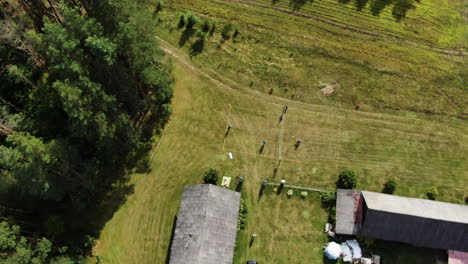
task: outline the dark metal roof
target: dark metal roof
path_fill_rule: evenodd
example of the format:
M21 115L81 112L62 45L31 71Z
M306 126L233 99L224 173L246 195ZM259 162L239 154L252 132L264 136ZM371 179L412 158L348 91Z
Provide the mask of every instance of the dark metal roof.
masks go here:
M361 231L362 235L384 240L400 242L411 244L416 246L440 249L449 249L463 251L468 251L468 224L438 220L438 219L425 218L412 215L406 215L389 212L368 209L365 218Z
M171 248L170 260L169 264L231 264L233 260L233 253L235 244L240 198L240 193L222 188L209 184L203 184L192 186L186 186L184 190Z

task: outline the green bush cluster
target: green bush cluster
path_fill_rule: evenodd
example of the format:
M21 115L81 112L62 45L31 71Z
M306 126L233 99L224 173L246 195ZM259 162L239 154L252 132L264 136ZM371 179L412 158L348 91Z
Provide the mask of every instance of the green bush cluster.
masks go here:
M234 29L234 26L231 24L229 23L224 25L221 32L222 38L226 40L230 39L231 35L231 33Z
M202 30L204 33L208 33L208 30L209 32L211 26L211 22L208 20L204 20L203 24L202 25Z
M323 205L327 207L334 206L336 202L336 193L334 192L325 192L320 194L321 200Z
M383 188L383 192L387 194L393 194L395 192L397 185L396 181L390 180L385 183Z
M199 17L194 14L190 12L188 12L185 14L186 24L186 28L189 29L194 28L192 27L200 21Z
M329 209L329 214L328 221L334 225L336 224L336 207L334 206Z
M339 174L339 178L337 182L337 186L338 188L347 189L352 189L356 187L357 185L357 180L356 175L353 171L349 170L344 170Z
M206 184L210 184L217 185L218 177L219 176L218 171L214 168L209 168L204 174L204 183Z
M436 200L438 195L439 195L439 191L437 187L431 187L427 192L426 194L428 198L428 199L432 200Z
M200 21L199 17L194 14L190 12L186 12L185 14L181 14L179 18L178 27L181 28L186 27L186 29L191 29Z
M320 196L322 202L322 206L326 208L328 212L329 216L328 217L328 221L333 224L337 223L336 222L336 193L334 192L323 192L325 193L321 193Z
M247 207L243 198L241 198L240 203L239 214L238 221L238 225L237 229L240 230L244 230L246 226L247 221L247 217L248 211Z
M191 55L196 55L203 52L206 37L209 36L209 37L213 36L216 30L216 22L212 21L208 19L203 20L200 26L195 28L195 25L200 22L200 18L196 15L190 12L185 13L180 15L178 24L177 28L182 29L185 27L185 29L178 44L182 45L190 38L194 35L198 38L194 43L193 42ZM222 39L227 40L232 37L234 43L237 37L241 34L237 27L229 23L227 23L222 27L221 34Z

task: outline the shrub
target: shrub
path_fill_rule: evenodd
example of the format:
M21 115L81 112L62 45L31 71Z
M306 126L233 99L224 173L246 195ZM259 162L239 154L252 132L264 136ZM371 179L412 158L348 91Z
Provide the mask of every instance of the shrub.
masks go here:
M229 40L230 36L231 30L232 32L234 28L232 24L228 23L227 25L226 23L222 29L221 34L222 34L222 38L227 40L228 38Z
M320 195L322 202L323 205L328 206L334 206L336 202L336 193L334 192L328 192L324 193L321 193Z
M206 33L200 30L197 30L196 34L195 34L199 41L204 42L204 41L206 38Z
M342 171L339 175L339 178L337 182L337 186L338 188L347 189L352 189L356 187L357 183L356 174L352 171L348 170L344 170L346 171Z
M336 225L336 207L334 206L329 209L329 215L328 219L330 223L332 223L335 227Z
M209 20L204 20L202 27L202 31L206 33L208 32L210 28L210 24L211 24Z
M426 194L428 198L428 199L432 200L436 200L436 199L439 194L438 188L436 187L431 187L427 192Z
M247 211L247 207L243 198L241 198L240 203L239 211L238 226L238 230L244 230L246 226L248 210Z
M304 199L308 196L308 192L304 191L300 193L301 197Z
M210 184L217 185L218 177L218 171L216 169L212 168L209 168L204 174L204 183L206 184Z
M199 38L193 43L192 48L192 55L196 55L202 52L203 52L204 46L205 45L206 33L198 29L195 35Z
M193 13L187 12L185 15L186 24L186 28L189 29L193 28L193 26L199 22L199 20L198 16L194 15Z
M385 183L383 188L383 192L387 194L393 194L395 192L397 185L395 181L391 180L390 180Z
M293 195L293 190L291 189L289 189L287 193L287 196L290 197Z

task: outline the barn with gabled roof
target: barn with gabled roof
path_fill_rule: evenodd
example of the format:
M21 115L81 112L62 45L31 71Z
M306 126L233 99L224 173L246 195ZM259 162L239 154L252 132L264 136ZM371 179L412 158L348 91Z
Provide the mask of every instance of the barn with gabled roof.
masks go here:
M178 215L170 252L170 264L231 264L233 260L240 201L240 193L236 192L209 184L201 184L193 186L187 186L184 188L182 200Z
M406 243L421 247L463 251L468 252L468 206L443 202L385 194L373 192L338 189L337 194L336 232L340 234L353 235L362 235L378 239Z

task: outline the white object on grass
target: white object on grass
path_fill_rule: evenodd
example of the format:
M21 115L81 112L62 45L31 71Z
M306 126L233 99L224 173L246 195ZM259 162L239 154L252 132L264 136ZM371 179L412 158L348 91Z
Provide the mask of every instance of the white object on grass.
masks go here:
M339 258L341 255L342 251L340 245L335 242L331 242L327 244L324 250L324 253L327 258L331 260L335 260Z
M224 187L229 187L231 181L231 177L225 176L223 176L222 182L221 186Z
M233 159L233 155L232 152L229 152L228 155L231 160Z

